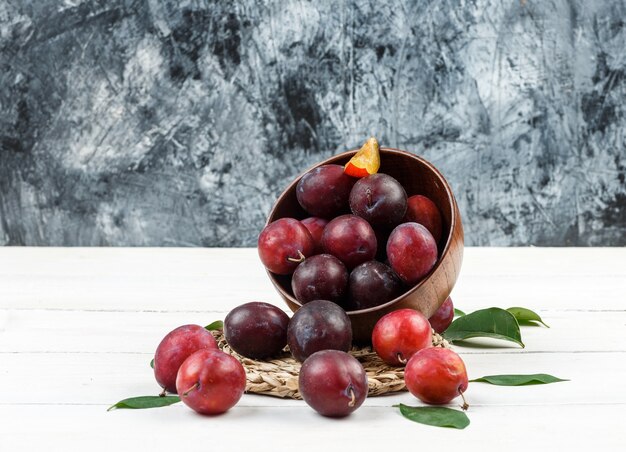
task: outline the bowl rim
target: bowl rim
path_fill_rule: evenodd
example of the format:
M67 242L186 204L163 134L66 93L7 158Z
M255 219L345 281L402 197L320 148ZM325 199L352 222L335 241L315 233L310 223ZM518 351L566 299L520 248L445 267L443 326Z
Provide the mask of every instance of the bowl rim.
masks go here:
M397 303L409 295L419 290L421 286L427 282L429 278L442 264L445 257L449 254L453 236L453 231L458 222L457 204L451 188L449 184L443 175L432 163L420 156L411 152L396 148L386 147L379 147L381 154L385 153L403 156L418 161L432 172L441 182L446 194L451 210L450 225L445 245L441 254L433 268L426 274L420 282L404 292L397 297L382 304L371 307L358 310L346 311L349 316L355 316L368 314L383 310ZM265 226L271 224L270 219L274 216L278 206L278 202L286 193L295 188L300 179L307 173L312 170L323 165L334 164L339 161L352 156L358 152L358 149L353 149L332 156L311 166L302 172L283 190L274 203L267 217ZM273 284L283 297L287 298L290 302L299 307L304 305L280 286L273 273L265 269Z

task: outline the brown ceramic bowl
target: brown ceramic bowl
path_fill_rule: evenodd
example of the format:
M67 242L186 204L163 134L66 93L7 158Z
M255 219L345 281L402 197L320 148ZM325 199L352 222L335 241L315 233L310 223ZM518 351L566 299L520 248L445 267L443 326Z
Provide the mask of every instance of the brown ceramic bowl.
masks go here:
M379 172L389 174L398 180L406 190L408 196L420 194L428 197L436 204L442 214L443 230L442 240L439 245L439 258L435 266L422 281L395 299L381 305L371 308L347 312L352 323L354 341L358 343L370 343L371 333L377 320L391 311L403 308L412 308L420 311L427 317L431 316L450 294L459 274L463 253L463 229L457 204L450 187L439 171L429 162L409 152L390 148L380 148L381 164ZM296 186L303 174L316 167L327 164L346 164L357 151L353 150L334 156L310 168L295 179L279 197L268 217L267 224L284 217L303 219L309 216L298 203L296 196ZM295 312L302 304L294 298L291 286L291 276L276 275L268 271L269 278L290 309Z

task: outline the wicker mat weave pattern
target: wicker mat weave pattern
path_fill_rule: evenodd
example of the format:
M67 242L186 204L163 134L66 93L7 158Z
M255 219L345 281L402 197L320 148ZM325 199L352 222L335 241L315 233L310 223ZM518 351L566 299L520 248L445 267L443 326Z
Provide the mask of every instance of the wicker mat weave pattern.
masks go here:
M301 364L297 361L285 350L281 356L274 359L263 361L250 359L242 356L233 351L227 344L221 331L213 331L213 333L221 350L235 357L242 363L247 375L246 392L285 398L301 399L298 389L298 376ZM363 366L367 374L369 387L368 396L377 396L406 390L404 382L404 368L390 366L386 364L374 353L370 347L360 348L355 347L349 352L357 358ZM444 347L449 347L448 342L439 335L433 332L433 346Z

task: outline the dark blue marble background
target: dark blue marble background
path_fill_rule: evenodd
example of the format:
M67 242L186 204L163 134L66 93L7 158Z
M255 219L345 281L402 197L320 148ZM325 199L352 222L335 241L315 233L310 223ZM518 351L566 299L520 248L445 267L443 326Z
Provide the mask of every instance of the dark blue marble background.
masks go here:
M437 165L451 183L461 207L468 245L626 245L626 3L622 1L545 0L403 1L287 1L47 0L0 1L0 245L255 246L257 235L276 196L291 179L309 165L338 152L359 146L371 134L383 144L419 153Z

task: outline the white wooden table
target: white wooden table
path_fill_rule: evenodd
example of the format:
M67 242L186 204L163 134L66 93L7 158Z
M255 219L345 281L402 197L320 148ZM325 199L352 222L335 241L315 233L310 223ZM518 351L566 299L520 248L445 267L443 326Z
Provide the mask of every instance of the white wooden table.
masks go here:
M467 389L471 424L463 431L419 425L403 418L393 404L420 405L409 393L368 399L352 416L338 420L321 417L303 402L245 394L239 404L221 417L202 417L181 404L159 409L105 411L113 403L126 397L159 393L148 364L159 341L170 329L185 323L205 324L224 317L229 310L246 301L261 300L284 306L265 276L254 249L110 249L0 248L0 451L169 450L292 450L296 451L353 450L532 450L626 450L626 249L467 248L461 276L452 295L457 307L467 312L486 307L524 306L537 311L551 327L523 327L525 349L503 342L484 342L481 348L454 347L465 360L470 377L508 373L549 373L572 381L542 386L503 387L474 383Z

